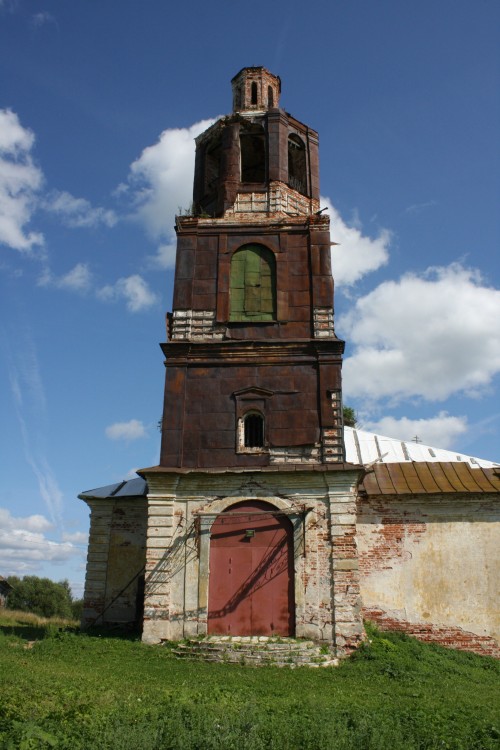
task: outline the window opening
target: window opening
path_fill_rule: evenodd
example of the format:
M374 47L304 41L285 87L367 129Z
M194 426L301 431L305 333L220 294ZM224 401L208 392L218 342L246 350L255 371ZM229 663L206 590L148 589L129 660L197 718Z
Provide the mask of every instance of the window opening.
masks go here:
M219 142L207 150L205 156L205 194L210 193L216 188L219 178L220 173L221 151L221 146Z
M239 86L235 91L235 110L239 110L241 109L242 99L241 89Z
M261 414L252 413L245 416L244 421L244 448L255 448L264 447L264 420Z
M258 245L248 245L241 248L234 253L231 260L230 279L230 321L237 322L246 322L276 320L276 274L274 254L265 247Z
M274 97L273 90L271 86L268 86L268 106L269 108L273 108L274 106Z
M288 182L291 187L301 193L306 194L307 181L306 172L306 155L304 142L296 135L292 133L288 140Z
M264 133L262 127L258 126L253 132L243 131L240 136L241 168L241 182L260 183L265 182L266 176L266 154Z
M251 104L256 106L257 102L257 84L254 80L251 85Z

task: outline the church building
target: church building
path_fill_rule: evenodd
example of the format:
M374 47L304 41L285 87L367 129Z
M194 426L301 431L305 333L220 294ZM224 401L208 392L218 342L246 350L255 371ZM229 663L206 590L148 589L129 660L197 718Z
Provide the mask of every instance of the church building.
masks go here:
M80 494L92 510L85 594L84 624L139 624L144 641L151 643L201 636L272 636L304 638L326 645L340 657L353 651L364 638L363 616L415 631L419 623L440 630L469 633L484 644L475 650L494 654L500 628L491 611L494 596L489 583L481 588L483 618L476 628L473 615L460 619L460 605L440 619L440 604L426 604L413 592L404 603L403 578L408 585L408 547L434 548L438 538L428 536L428 526L440 516L441 524L461 523L474 508L476 522L487 522L489 530L474 538L485 554L495 553L491 521L498 518L500 478L493 465L485 467L450 463L416 462L404 457L400 463L385 464L381 453L368 463L359 452L345 457L341 372L344 343L335 336L329 217L319 204L318 133L280 108L281 80L263 67L243 68L232 80L233 113L218 120L197 138L192 213L176 217L177 251L172 312L167 315L164 401L160 465L139 470L139 478ZM416 587L421 570L411 572Z

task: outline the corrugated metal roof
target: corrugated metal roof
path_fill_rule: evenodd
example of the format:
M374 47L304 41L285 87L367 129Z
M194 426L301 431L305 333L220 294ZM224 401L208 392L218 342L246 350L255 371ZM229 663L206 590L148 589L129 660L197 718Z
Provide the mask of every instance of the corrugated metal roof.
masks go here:
M500 470L490 468L472 468L467 462L412 462L410 463L377 463L372 466L364 478L362 485L362 492L371 495L401 495L424 494L470 493L476 494L493 493L500 493Z
M500 467L499 463L473 457L452 451L436 448L420 443L409 441L403 441L345 426L344 436L346 451L346 461L352 463L369 464L375 461L386 463L435 462L461 462L466 463L475 468L485 468Z

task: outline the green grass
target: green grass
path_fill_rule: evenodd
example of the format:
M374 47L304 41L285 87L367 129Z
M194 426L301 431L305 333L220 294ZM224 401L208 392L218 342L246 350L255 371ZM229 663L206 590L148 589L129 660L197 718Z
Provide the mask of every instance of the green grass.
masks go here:
M78 750L316 750L416 750L449 748L455 750L498 750L500 746L500 665L495 660L430 646L398 634L370 632L371 642L338 668L289 670L272 667L252 668L226 664L208 664L175 660L169 648L147 646L137 641L45 629L43 638L32 644L33 623L29 624L23 638L22 623L6 623L0 616L0 749L52 748Z

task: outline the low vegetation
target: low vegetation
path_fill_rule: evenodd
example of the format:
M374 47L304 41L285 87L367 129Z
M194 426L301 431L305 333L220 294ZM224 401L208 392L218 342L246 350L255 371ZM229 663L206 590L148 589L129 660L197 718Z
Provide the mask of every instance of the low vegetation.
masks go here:
M36 576L25 576L21 578L14 576L9 576L6 580L12 588L7 597L7 608L36 614L43 617L54 617L79 619L82 611L82 600L73 598L69 582L66 580L55 582L47 578L40 578Z
M353 657L337 668L292 670L273 667L250 668L233 665L178 661L168 647L149 647L136 640L95 634L80 634L72 624L32 619L3 611L0 615L0 748L7 750L28 750L32 748L57 748L61 750L235 750L427 750L497 750L500 746L500 664L494 660L426 645L402 635L370 631L370 641Z

